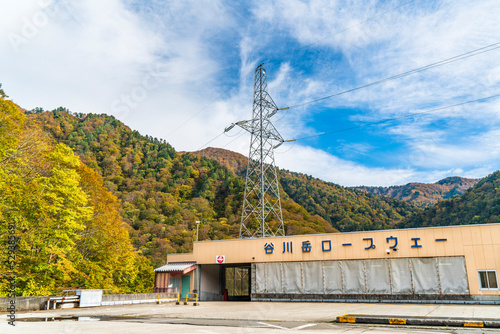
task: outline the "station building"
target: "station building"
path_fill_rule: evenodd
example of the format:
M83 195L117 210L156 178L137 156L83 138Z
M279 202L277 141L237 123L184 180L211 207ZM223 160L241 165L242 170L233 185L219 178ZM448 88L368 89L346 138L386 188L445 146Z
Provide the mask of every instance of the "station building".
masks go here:
M475 303L500 304L498 273L500 269L500 224L475 225L325 234L194 242L193 253L168 255L167 264L155 270L155 292L180 291L184 297L188 291L198 293L201 301L228 300L283 301L331 301L400 302Z

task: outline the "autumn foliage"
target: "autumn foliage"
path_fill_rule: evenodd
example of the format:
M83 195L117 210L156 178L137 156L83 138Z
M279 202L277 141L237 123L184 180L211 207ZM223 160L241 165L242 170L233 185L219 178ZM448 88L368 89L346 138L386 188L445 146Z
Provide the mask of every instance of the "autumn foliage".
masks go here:
M196 235L196 221L200 221L199 232L199 240L216 240L238 237L244 186L244 180L228 167L214 160L190 153L178 153L164 140L142 135L132 130L111 116L90 114L86 115L73 114L61 108L51 111L36 110L28 116L29 122L40 126L56 140L69 146L79 155L83 162L101 175L105 185L119 200L118 211L122 219L127 225L134 247L151 260L153 266L158 267L166 263L169 253L190 252ZM283 192L283 211L287 234L337 232L328 222L320 216L310 214Z
M46 132L35 125L27 125L26 118L16 105L3 94L0 98L0 232L1 244L7 245L7 223L15 223L17 243L15 275L18 295L43 295L52 294L64 288L104 288L116 292L138 292L149 291L152 286L152 269L149 261L133 249L126 229L117 210L117 199L103 185L103 180L98 174L83 164L67 145L54 143ZM5 295L8 289L6 278L13 274L6 263L8 253L6 247L0 250L0 294Z

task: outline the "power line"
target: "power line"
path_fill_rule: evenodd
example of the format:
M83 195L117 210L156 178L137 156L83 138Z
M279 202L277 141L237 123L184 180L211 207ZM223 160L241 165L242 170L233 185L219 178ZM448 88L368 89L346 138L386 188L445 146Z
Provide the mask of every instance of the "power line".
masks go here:
M282 109L285 110L292 109L311 104L327 99L379 84L385 82L401 78L412 74L417 73L433 68L478 55L484 53L495 50L500 48L500 41L492 44L449 58L433 63L405 72L383 79L360 86L344 91L320 98ZM394 118L350 128L320 134L301 138L295 140L301 140L333 133L345 131L378 124L403 118L412 117L416 115L453 107L465 104L481 101L482 99L478 99L451 106L440 108L399 118ZM223 132L198 149L200 150L216 139L224 133ZM499 96L497 94L483 99L488 99ZM203 109L198 112L199 114ZM182 124L185 124L188 120L187 121ZM190 119L194 117L194 115Z
M386 14L399 8L405 6L410 3L415 2L412 0L393 8L359 23L348 27L344 29L322 38L315 41L300 48L295 49L280 57L273 58L267 61L268 63L273 62L279 59L283 59L286 56L295 52L302 49L312 46L332 37L356 27L364 24ZM245 80L251 73L252 75L253 70L250 70L245 76L241 78L236 82L230 85L229 88L212 100L206 105L202 108L189 117L173 130L169 132L166 136L169 136L175 132L211 105L227 94L231 90L237 85L241 82Z
M389 77L344 91L306 102L282 109L292 109L315 103L327 99L379 84L385 82L397 79L416 73L461 60L500 48L500 41L450 58L449 58L418 68ZM322 38L303 47L295 49L287 54L289 54L316 44L360 25L364 24L410 3L415 1L413 0L407 2L357 24L351 26L328 36ZM205 106L182 123L175 129L168 134L169 135L176 131L216 101L228 93L231 89L249 76L252 72L250 71L248 74L233 84L221 94L210 102ZM331 133L339 132L380 123L381 122L370 124L326 133L307 137L300 138L294 140L299 140ZM202 149L222 135L225 132L222 132L204 145L198 150ZM278 59L284 58L284 56L270 59L268 62L272 62ZM395 118L382 121L383 122L399 119L400 118ZM464 103L469 103L476 102L476 100L470 101ZM404 116L408 118L413 116Z
M242 131L237 135L236 137L229 142L223 146L222 147L222 148L226 148L227 146L231 144L245 134L247 133Z
M236 82L232 84L229 88L215 98L206 105L183 122L173 130L166 135L169 136L175 132L196 116L207 108L212 104L228 93L231 90L238 84L242 81L246 79L252 72L250 71L245 77L241 78Z
M361 128L368 127L402 119L409 118L441 110L448 109L459 106L470 104L477 102L485 101L493 98L500 97L500 93L486 97L477 99L446 106L432 109L420 112L398 117L390 118L375 122L371 122L369 123L342 129L332 131L324 132L314 135L307 136L293 139L286 142L294 142L317 137L353 130ZM198 149L198 151L206 147L212 142L224 134L226 132L222 132L209 141ZM243 133L239 135L223 147L225 147L240 137ZM280 154L285 152L279 152Z
M206 147L212 142L218 138L226 132L223 132L221 133L209 141L198 149L198 151L201 150Z
M397 79L416 73L464 59L484 53L495 50L500 48L500 42L497 42L450 58L449 58L433 63L405 72L386 78L360 86L344 91L320 98L289 107L281 108L284 110L292 109L311 104L330 98L348 93L385 82ZM325 133L327 134L355 129L369 125L360 126L331 132ZM200 150L219 137L225 132L223 132L198 149ZM296 139L294 140L300 140L320 135L313 135L313 136ZM380 122L384 122L398 119L398 118L386 120ZM476 102L477 100L465 102L468 103ZM192 117L183 123L184 124L196 115L193 115ZM377 122L370 125L378 124ZM203 109L198 112L199 114ZM449 107L456 106L454 105Z
M500 94L496 94L490 96L468 101L446 106L411 114L399 117L390 118L376 122L372 122L365 124L357 126L331 131L309 136L307 136L295 139L292 141L298 141L331 134L336 133L348 131L361 128L382 124L397 120L408 118L446 109L449 109L455 107L482 101L488 100L496 97L500 97Z
M311 104L334 97L338 96L375 85L407 76L416 73L440 66L471 57L484 53L495 50L500 48L500 42L496 42L487 46L482 47L465 53L430 64L405 72L386 78L376 81L341 92L333 94L327 96L302 103L293 106L287 107L290 109L296 108Z
M229 135L228 132L224 132L226 137L235 137L241 134L242 133L244 133L244 130L240 128L240 129L237 133L233 135Z

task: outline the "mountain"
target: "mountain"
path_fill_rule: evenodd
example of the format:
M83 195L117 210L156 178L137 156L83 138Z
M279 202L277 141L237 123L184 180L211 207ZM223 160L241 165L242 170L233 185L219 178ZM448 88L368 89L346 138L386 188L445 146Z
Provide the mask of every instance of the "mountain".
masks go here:
M333 227L341 231L371 230L393 228L400 222L411 215L420 211L420 209L402 201L395 199L373 195L359 190L347 188L299 173L292 172L285 170L279 170L279 182L284 192L292 199L306 209L309 213L319 215L329 222ZM247 158L240 154L222 149L208 148L192 154L216 160L234 171L239 175L244 176L247 162Z
M196 231L196 221L201 221L198 240L214 240L238 237L247 157L227 150L211 148L196 152L178 152L164 140L142 135L111 116L73 113L62 107L48 112L38 108L29 112L9 101L0 87L0 139L0 220L18 222L17 231L20 241L18 252L19 290L28 294L53 293L57 287L106 287L115 292L136 292L147 291L152 282L151 264L156 267L164 263L169 253L191 251ZM482 180L462 195L458 194L474 180L450 178L437 182L444 196L456 196L423 210L403 201L329 183L310 176L285 170L278 170L281 187L282 209L287 234L301 234L459 224L499 222L500 200L500 176L499 171ZM0 253L0 267L5 273L6 253ZM416 186L409 190L412 198L422 188ZM0 228L0 237L8 234L4 223ZM4 281L0 281L0 293L8 288Z
M247 157L239 153L219 148L209 147L199 151L192 152L192 154L210 159L216 160L221 164L234 171L238 175L244 177L248 162Z
M154 267L164 263L168 253L191 251L194 238L196 234L196 221L201 221L199 228L199 240L215 240L227 238L234 238L238 236L244 186L244 181L230 169L215 161L189 153L179 153L170 145L163 140L139 134L111 116L90 114L72 114L63 108L47 112L38 109L29 114L28 120L34 126L42 127L55 141L66 144L76 152L84 163L98 172L103 177L105 186L120 200L119 213L126 224L134 246L153 262ZM319 215L312 214L283 193L282 205L286 234L300 234L334 232L338 231Z
M480 180L477 184L470 188L462 195L446 200L441 201L434 205L400 223L399 227L403 228L414 227L439 226L459 225L489 223L500 223L500 171L498 171Z
M423 208L434 205L439 201L443 199L448 199L462 194L468 189L478 183L480 179L471 179L459 177L449 177L432 184L418 183L411 183L401 186L379 187L373 187L361 186L352 188L376 195L389 197L404 201L418 207Z

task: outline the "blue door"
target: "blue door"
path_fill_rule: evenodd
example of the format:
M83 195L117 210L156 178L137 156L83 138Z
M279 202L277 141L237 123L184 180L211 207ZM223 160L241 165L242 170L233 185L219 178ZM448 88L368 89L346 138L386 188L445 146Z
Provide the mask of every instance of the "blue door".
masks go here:
M182 279L182 292L181 297L182 299L186 298L187 293L191 292L190 291L190 276L183 276Z

